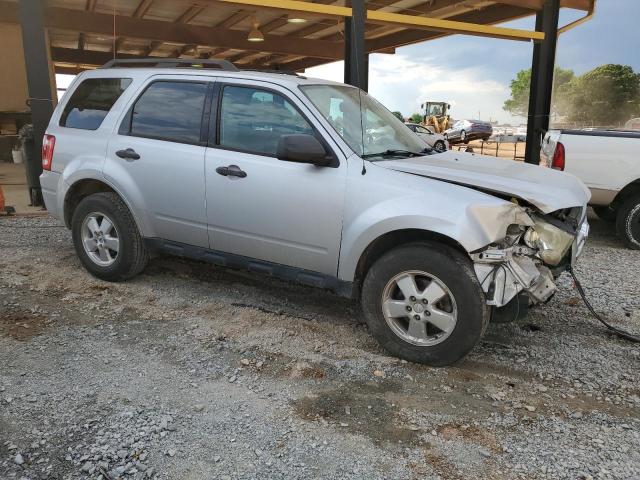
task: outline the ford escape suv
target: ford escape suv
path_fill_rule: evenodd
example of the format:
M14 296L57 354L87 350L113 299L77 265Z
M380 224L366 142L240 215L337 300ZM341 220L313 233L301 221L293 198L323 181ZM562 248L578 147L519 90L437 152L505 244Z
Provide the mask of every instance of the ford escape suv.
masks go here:
M289 74L240 71L226 61L159 61L113 61L99 69L78 75L55 110L44 138L41 182L47 209L69 226L78 256L90 274L108 281L123 281L141 272L152 255L168 253L271 275L359 299L371 334L392 354L411 361L439 366L451 364L466 355L481 337L490 318L500 322L520 316L530 304L546 302L556 290L554 279L580 255L587 234L586 209L589 193L580 181L570 174L505 160L456 152L435 152L370 95L351 86Z

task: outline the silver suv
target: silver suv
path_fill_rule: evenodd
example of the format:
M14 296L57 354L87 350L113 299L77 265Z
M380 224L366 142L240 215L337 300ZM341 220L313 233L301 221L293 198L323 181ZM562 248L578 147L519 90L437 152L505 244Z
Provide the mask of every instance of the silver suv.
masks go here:
M370 332L392 354L411 361L439 366L451 364L466 355L481 337L489 320L508 321L523 315L530 304L547 301L555 291L554 278L567 268L581 251L587 234L586 209L589 192L577 178L565 173L510 161L458 152L435 152L369 94L347 85L290 74L240 71L225 61L147 63L136 61L111 63L77 77L54 112L44 140L42 186L47 208L71 229L77 255L90 274L108 281L123 281L141 272L152 255L166 253L198 259L229 267L242 268L325 289L360 300Z

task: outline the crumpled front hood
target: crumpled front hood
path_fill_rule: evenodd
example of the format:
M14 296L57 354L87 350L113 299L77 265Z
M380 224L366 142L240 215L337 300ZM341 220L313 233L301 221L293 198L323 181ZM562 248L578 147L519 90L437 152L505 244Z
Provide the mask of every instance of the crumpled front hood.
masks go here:
M579 179L570 174L538 166L510 160L461 152L448 151L443 153L421 157L374 162L379 166L398 171L442 180L491 192L509 195L526 201L540 209L544 213L549 213L560 209L585 205L590 197L590 192Z

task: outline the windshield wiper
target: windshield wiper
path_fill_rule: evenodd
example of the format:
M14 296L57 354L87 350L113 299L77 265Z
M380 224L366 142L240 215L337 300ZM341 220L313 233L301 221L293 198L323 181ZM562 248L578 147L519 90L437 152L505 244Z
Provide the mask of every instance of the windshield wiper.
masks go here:
M378 157L383 157L381 158L398 156L407 157L418 157L430 153L430 149L425 149L419 152L415 152L407 150L399 149L389 149L385 151L381 152L362 155L361 158L365 159L369 158Z

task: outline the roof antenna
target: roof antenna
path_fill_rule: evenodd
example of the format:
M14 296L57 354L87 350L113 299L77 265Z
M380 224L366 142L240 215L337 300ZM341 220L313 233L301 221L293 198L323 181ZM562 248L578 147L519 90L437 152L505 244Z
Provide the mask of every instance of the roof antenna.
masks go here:
M114 2L113 9L113 29L112 44L113 58L115 59L117 54L117 50L116 29L116 7Z
M361 131L362 151L362 166L361 175L365 175L367 173L366 169L366 165L364 157L365 153L365 135L363 118L362 105L362 91L359 87L355 87L358 89L359 111ZM355 64L356 78L358 79L358 83L360 83L361 75L360 77L359 67L357 59L358 55L357 48L357 42L353 42L354 47L356 51L356 59ZM351 37L353 41L353 31ZM353 28L353 22L350 27ZM345 24L346 27L346 21Z

